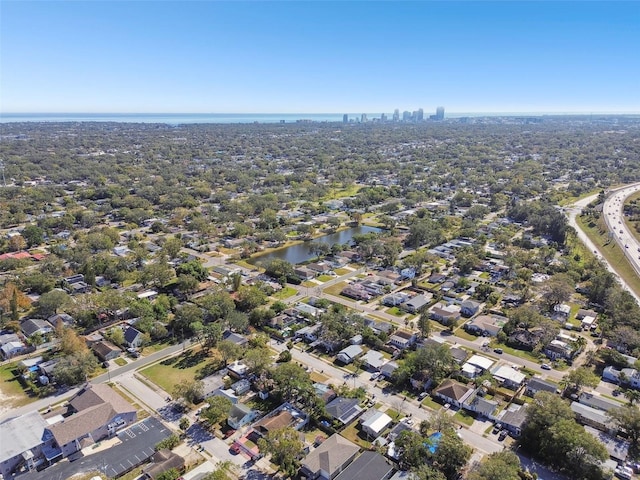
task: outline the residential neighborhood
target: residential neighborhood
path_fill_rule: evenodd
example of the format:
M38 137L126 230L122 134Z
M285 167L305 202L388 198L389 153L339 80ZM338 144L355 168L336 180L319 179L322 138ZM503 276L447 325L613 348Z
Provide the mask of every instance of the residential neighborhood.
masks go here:
M489 149L496 178L486 179L482 162L469 162L469 175L422 156L424 152L447 152L449 142L440 135L460 135L459 145L475 152L478 147L453 124L418 136L379 125L378 159L359 176L349 169L350 145L377 138L371 131L306 124L279 130L272 126L235 127L218 132L226 146L181 163L171 146L188 153L184 140L214 142L211 131L185 127L157 131L124 127L108 151L90 145L95 126L70 127L62 140L58 127L44 125L23 135L51 140L58 151L82 160L102 158L114 169L116 159L127 167L126 179L98 164L96 174L52 174L24 168L38 163L16 124L0 143L2 150L22 152L1 192L0 351L2 358L0 392L0 472L4 479L66 478L93 470L100 478L151 479L237 478L420 479L426 470L447 479L478 479L483 465L506 460L525 478L542 478L547 469L563 478L604 479L634 466L639 458L640 310L632 280L605 267L621 267L603 256L608 244L583 244L580 232L594 232L612 198L609 184L594 177L579 186L540 143L529 153ZM341 169L298 160L303 152L313 158L315 141L334 142ZM522 120L470 125L476 139L491 125L506 139L518 137ZM570 136L580 124L551 120L560 133L535 130L540 137ZM637 221L637 199L630 193L624 208L630 227ZM539 463L540 473L527 470L519 457ZM137 162L155 144L159 157ZM603 232L600 242L613 241Z

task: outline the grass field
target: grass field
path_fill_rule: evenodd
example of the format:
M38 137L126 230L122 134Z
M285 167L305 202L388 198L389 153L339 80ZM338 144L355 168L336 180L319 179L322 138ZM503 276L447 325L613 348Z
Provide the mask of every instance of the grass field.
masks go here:
M284 287L284 288L277 292L272 295L274 298L279 299L285 299L290 297L296 294L297 292L294 288L290 287Z
M351 270L346 268L338 268L334 270L336 274L340 276L343 275L347 274L351 272Z
M347 282L339 282L335 284L328 287L324 290L327 294L333 295L340 296L341 291L347 286Z
M627 227L636 240L640 242L640 232L637 231L635 227L635 222L630 221L625 215L624 220ZM625 202L625 204L635 200L640 200L640 191L629 197Z
M127 364L128 362L123 358L116 358L114 361L115 364L119 366L123 366Z
M598 226L590 227L585 221L583 217L578 217L577 222L579 226L598 247L600 252L635 293L640 295L640 279L628 262L623 252L616 242L610 241L606 232L602 234Z
M150 381L170 394L176 385L185 379L190 380L199 380L217 371L221 366L220 360L217 356L217 352L213 350L208 354L201 350L197 349L193 349L186 352L179 356L170 358L161 362L141 370L140 373Z
M454 420L465 425L470 426L474 423L474 418L465 411L461 409L453 415Z
M317 277L317 280L321 282L326 282L331 280L335 277L333 277L329 275L321 275Z
M22 387L22 385L14 373L18 363L13 362L0 367L0 397L3 406L13 408L25 405L38 399L35 397L29 397Z

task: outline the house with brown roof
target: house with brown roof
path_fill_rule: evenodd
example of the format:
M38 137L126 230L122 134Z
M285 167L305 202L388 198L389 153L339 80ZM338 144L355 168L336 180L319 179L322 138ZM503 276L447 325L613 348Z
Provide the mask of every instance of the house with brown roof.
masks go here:
M332 480L352 462L360 450L357 445L338 434L334 434L325 441L318 447L309 453L302 461L302 465L299 473L306 478L312 480L320 479L327 480Z
M67 457L87 446L91 445L105 438L110 438L118 431L134 423L137 419L137 410L106 384L88 384L69 401L68 408L68 414L63 421L52 425L47 429L54 438L57 445L62 451L63 457Z
M101 361L107 361L112 360L119 357L122 352L122 350L111 342L104 340L103 340L92 343L90 347L91 349Z
M474 391L474 389L454 380L446 379L440 386L433 390L433 395L440 398L446 402L454 405L460 407Z
M161 476L165 472L173 468L179 472L183 470L185 466L185 461L183 457L174 453L167 449L161 449L153 454L151 457L151 463L143 468L142 472L144 476L143 478L154 480Z

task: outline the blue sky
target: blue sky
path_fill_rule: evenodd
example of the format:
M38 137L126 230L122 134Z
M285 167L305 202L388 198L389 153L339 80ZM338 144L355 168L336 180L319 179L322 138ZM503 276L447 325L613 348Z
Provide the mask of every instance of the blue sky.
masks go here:
M440 104L451 112L640 112L640 2L467 1L463 2L291 1L287 2L53 1L0 0L0 112L178 112L209 113L392 112L394 108L432 112Z

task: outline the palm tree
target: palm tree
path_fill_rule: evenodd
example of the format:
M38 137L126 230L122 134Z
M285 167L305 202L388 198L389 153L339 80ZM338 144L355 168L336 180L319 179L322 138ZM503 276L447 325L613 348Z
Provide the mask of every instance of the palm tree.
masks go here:
M623 394L627 399L629 403L629 405L635 405L633 404L639 401L640 401L640 391L631 389L625 389L623 393Z

